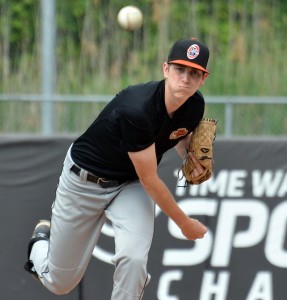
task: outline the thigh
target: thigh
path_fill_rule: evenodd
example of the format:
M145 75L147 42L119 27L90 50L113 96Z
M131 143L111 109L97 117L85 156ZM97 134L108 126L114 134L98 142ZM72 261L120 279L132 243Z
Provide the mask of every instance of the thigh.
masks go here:
M71 199L57 196L52 212L51 225L49 260L56 268L61 269L85 268L100 234L103 225L105 221L105 217L102 213L92 216L80 211L78 206L69 205ZM75 198L74 200L79 200Z
M130 183L123 187L120 192L113 200L106 210L105 210L107 218L110 220L115 231L115 239L119 235L124 234L137 235L148 240L152 240L154 227L155 203L147 194L139 182L138 180L134 182Z
M52 208L51 229L50 239L49 262L56 268L64 270L66 269L85 268L92 254L92 252L98 239L103 225L106 219L104 212L105 207L108 205L109 199L106 197L103 189L97 185L84 181L79 177L70 171L70 166L66 158L57 190L55 202Z

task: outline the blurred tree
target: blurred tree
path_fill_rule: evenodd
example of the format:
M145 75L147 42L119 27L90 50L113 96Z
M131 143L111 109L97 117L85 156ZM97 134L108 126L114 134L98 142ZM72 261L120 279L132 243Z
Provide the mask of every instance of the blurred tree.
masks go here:
M137 5L144 13L144 23L142 28L134 32L127 32L121 29L117 23L117 14L121 7L130 4L130 0L80 0L76 1L63 0L56 1L57 21L57 88L59 92L112 92L129 83L155 79L161 76L161 64L165 60L168 49L175 40L184 37L194 36L207 43L211 51L209 66L213 79L204 88L208 93L217 94L284 94L285 84L283 79L287 72L282 66L287 64L285 53L287 46L286 36L287 30L287 2L283 0L202 0L183 0L179 1L163 0L138 0ZM0 90L8 92L12 89L20 91L37 91L39 84L39 48L41 43L39 1L27 0L0 0L0 57L1 75ZM268 79L270 67L274 70L272 77ZM272 85L267 83L272 79Z

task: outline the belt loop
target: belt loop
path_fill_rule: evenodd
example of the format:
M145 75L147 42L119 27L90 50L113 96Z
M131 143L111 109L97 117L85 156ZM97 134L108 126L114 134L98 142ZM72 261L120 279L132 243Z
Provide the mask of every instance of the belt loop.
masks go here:
M85 170L81 168L80 177L81 180L85 182L87 181L87 176L88 172Z

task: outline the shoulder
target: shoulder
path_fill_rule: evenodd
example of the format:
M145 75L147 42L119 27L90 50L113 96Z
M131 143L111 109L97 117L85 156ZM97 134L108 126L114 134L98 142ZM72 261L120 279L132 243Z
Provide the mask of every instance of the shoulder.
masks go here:
M164 88L164 82L163 80L161 81L153 81L145 83L134 85L129 86L120 93L119 94L119 95L122 94L126 96L129 95L147 96L151 93L153 93L163 86Z
M158 100L162 98L164 87L163 81L154 81L151 82L130 86L120 92L116 97L116 101L118 109L124 113L128 113L133 112L137 110L141 113L145 113L150 114L151 112L157 104Z

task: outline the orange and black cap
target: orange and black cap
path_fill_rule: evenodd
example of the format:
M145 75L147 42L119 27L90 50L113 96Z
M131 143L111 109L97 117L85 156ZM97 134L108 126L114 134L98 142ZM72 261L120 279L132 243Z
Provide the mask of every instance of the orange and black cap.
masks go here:
M183 39L176 41L170 50L168 57L168 63L172 63L184 65L192 67L203 71L209 74L209 73L206 69L209 57L209 50L207 46L201 42L193 38L189 39Z

